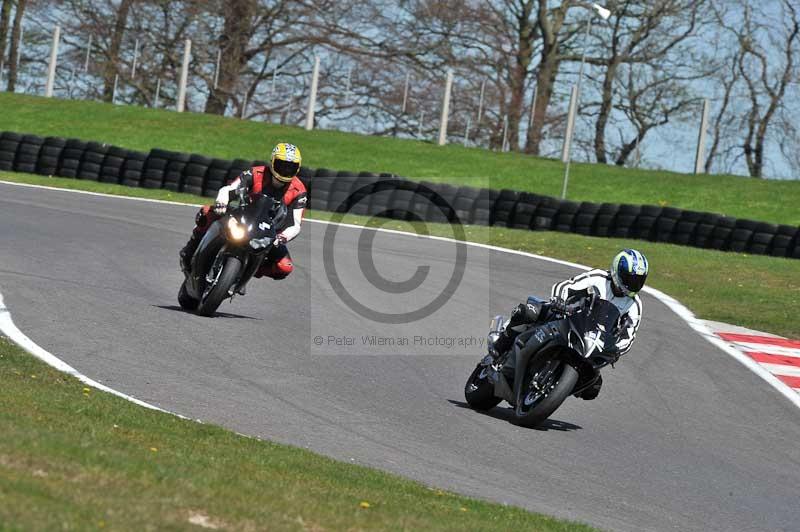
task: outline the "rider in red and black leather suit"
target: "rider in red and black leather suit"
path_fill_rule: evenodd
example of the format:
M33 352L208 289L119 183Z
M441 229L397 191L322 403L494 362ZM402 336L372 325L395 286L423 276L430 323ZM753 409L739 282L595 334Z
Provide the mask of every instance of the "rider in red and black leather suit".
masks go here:
M274 148L270 166L257 166L243 172L233 181L220 189L215 204L201 207L196 217L196 224L190 239L180 253L182 270L185 272L189 270L191 259L207 229L225 213L231 192L243 187L251 198L259 194L266 194L282 200L289 210L289 215L283 227L279 232L274 246L255 275L258 278L265 276L275 279L283 279L293 271L292 260L286 244L299 234L302 221L308 198L306 187L297 176L300 168L301 158L299 149L290 144L280 143Z

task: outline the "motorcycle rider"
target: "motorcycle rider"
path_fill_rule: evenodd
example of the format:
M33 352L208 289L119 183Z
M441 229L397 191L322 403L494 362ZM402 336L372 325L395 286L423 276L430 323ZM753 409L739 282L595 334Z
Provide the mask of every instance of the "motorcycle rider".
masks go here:
M282 230L278 233L273 247L254 276L258 278L265 276L275 279L283 279L293 271L293 264L286 244L299 234L308 198L305 186L298 176L301 164L301 152L295 145L287 143L279 143L272 149L270 167L256 166L243 172L231 183L220 188L214 204L203 206L196 216L196 225L188 242L180 252L181 269L186 273L190 270L192 258L203 236L212 223L225 214L232 193L242 186L252 200L259 194L265 194L282 201L289 208L289 214ZM244 296L245 290L243 286L237 291Z
M513 311L505 329L489 349L491 355L496 359L513 345L514 338L534 323L547 321L552 312L564 312L566 308L566 301L577 292L592 290L602 299L614 304L620 312L620 321L616 333L617 358L630 350L641 321L642 311L642 303L637 293L641 290L645 283L649 270L648 261L642 253L634 249L624 249L614 257L609 270L594 269L556 284L551 288L551 301L543 302L534 297L529 298L527 304L519 304ZM599 374L594 384L578 396L589 401L596 398L602 385L602 378Z

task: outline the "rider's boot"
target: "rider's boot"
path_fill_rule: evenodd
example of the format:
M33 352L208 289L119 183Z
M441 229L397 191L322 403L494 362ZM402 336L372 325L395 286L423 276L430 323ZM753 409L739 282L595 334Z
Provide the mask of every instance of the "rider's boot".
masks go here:
M186 274L188 274L191 268L191 260L198 246L202 236L192 231L192 234L189 240L179 253L181 270Z
M246 295L246 288L247 282L243 283L245 284L241 284L237 287L236 292L238 294L242 296Z

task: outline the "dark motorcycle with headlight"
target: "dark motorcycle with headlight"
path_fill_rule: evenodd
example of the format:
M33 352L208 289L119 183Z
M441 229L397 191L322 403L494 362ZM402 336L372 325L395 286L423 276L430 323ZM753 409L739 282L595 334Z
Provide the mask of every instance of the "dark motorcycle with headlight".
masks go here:
M517 336L512 347L496 359L488 354L474 369L465 386L465 397L471 407L478 410L489 410L505 399L513 409L512 423L532 428L542 423L571 395L578 395L596 382L600 369L618 359L615 333L620 321L620 313L616 306L593 293L584 291L568 299L565 312L552 312L544 322L535 324ZM503 315L492 319L489 341L494 341L509 322ZM529 303L544 306L548 304L534 298L529 298Z
M181 307L203 316L213 316L223 301L234 296L256 273L274 244L277 234L288 214L288 210L284 203L262 193L252 200L240 189L237 199L231 201L225 215L211 225L205 234L191 260L191 267L179 291L178 300Z

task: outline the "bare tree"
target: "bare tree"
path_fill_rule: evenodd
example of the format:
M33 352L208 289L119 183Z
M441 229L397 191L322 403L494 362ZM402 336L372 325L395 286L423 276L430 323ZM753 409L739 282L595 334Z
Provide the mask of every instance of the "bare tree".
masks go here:
M27 4L27 0L17 0L16 8L11 37L11 43L9 51L7 92L14 92L16 87L18 75L18 53L20 45L21 27Z
M571 0L565 0L555 7L550 8L547 0L538 0L536 23L541 37L541 43L539 63L536 72L536 79L537 97L534 103L533 126L528 131L526 143L526 151L536 155L540 154L543 131L547 123L547 113L553 97L556 81L561 65L565 58L565 47L578 31L575 25L570 25L566 23L568 11L578 3Z
M704 169L705 173L710 174L724 146L730 144L729 139L736 136L736 132L731 129L735 126L736 116L728 111L734 103L734 90L740 79L738 64L739 64L739 50L723 55L723 67L717 70L714 77L714 82L721 93L718 98L720 105L713 118L712 123L711 145L707 154Z
M205 106L205 113L224 114L230 97L235 94L240 75L242 70L249 60L247 47L254 31L254 25L258 1L252 0L227 0L222 3L222 11L224 22L218 45L221 52L220 70L218 76L219 84L217 89L213 85Z
M771 127L776 116L785 106L784 100L788 86L799 75L795 57L800 39L800 20L793 0L774 0L755 6L748 2L741 0L716 6L717 21L733 38L736 49L736 67L744 85L745 93L736 111L741 117L741 148L749 174L754 177L763 177L765 166L766 148Z
M699 22L700 11L706 0L665 0L654 2L624 0L613 4L613 14L609 24L598 27L594 37L600 43L586 59L587 63L601 68L602 78L599 88L599 103L594 126L594 154L597 162L608 163L609 150L607 146L606 133L616 100L626 96L636 99L626 103L627 114L632 114L632 122L638 137L661 122L674 111L685 108L688 102L675 100L666 87L676 88L675 80L679 77L690 77L687 70L694 70L697 77L703 76L700 63L695 62L690 50L697 43L690 42ZM630 74L621 81L617 79L622 64L648 71L644 76ZM663 102L661 116L656 120L652 119L653 110L660 102L645 93L648 89L671 101ZM623 164L630 150L624 144L618 152L617 164ZM566 59L578 61L580 57L574 56ZM686 93L677 86L677 93ZM642 106L646 99L650 100L647 105Z
M297 0L256 1L252 0L225 0L222 4L222 28L217 44L221 54L218 89L213 89L213 79L209 77L207 82L211 90L205 106L206 113L224 114L229 102L234 101L237 106L241 104L245 93L249 102L259 93L259 85L264 81L271 78L274 73L289 83L293 83L293 72L286 72L291 69L302 70L293 62L304 62L303 53L311 44L313 39L305 27L317 7Z
M619 147L612 153L614 165L623 166L631 155L642 142L650 131L682 118L689 118L699 107L701 100L698 96L694 95L689 87L691 81L696 77L692 73L685 78L667 67L666 72L673 72L672 76L657 68L645 68L641 65L630 64L621 69L627 74L619 77L618 84L622 96L617 106L626 118L625 127L618 127ZM625 133L632 128L632 133Z
M111 33L108 46L105 51L106 55L106 64L104 78L103 100L110 102L112 100L114 87L115 78L118 72L118 66L120 50L125 33L129 12L135 0L121 0L117 8L113 10L113 5L111 5L113 16L113 29Z
M0 65L5 64L5 54L8 35L8 28L13 0L2 0L2 4L0 4ZM0 74L2 70L2 66L0 66Z

